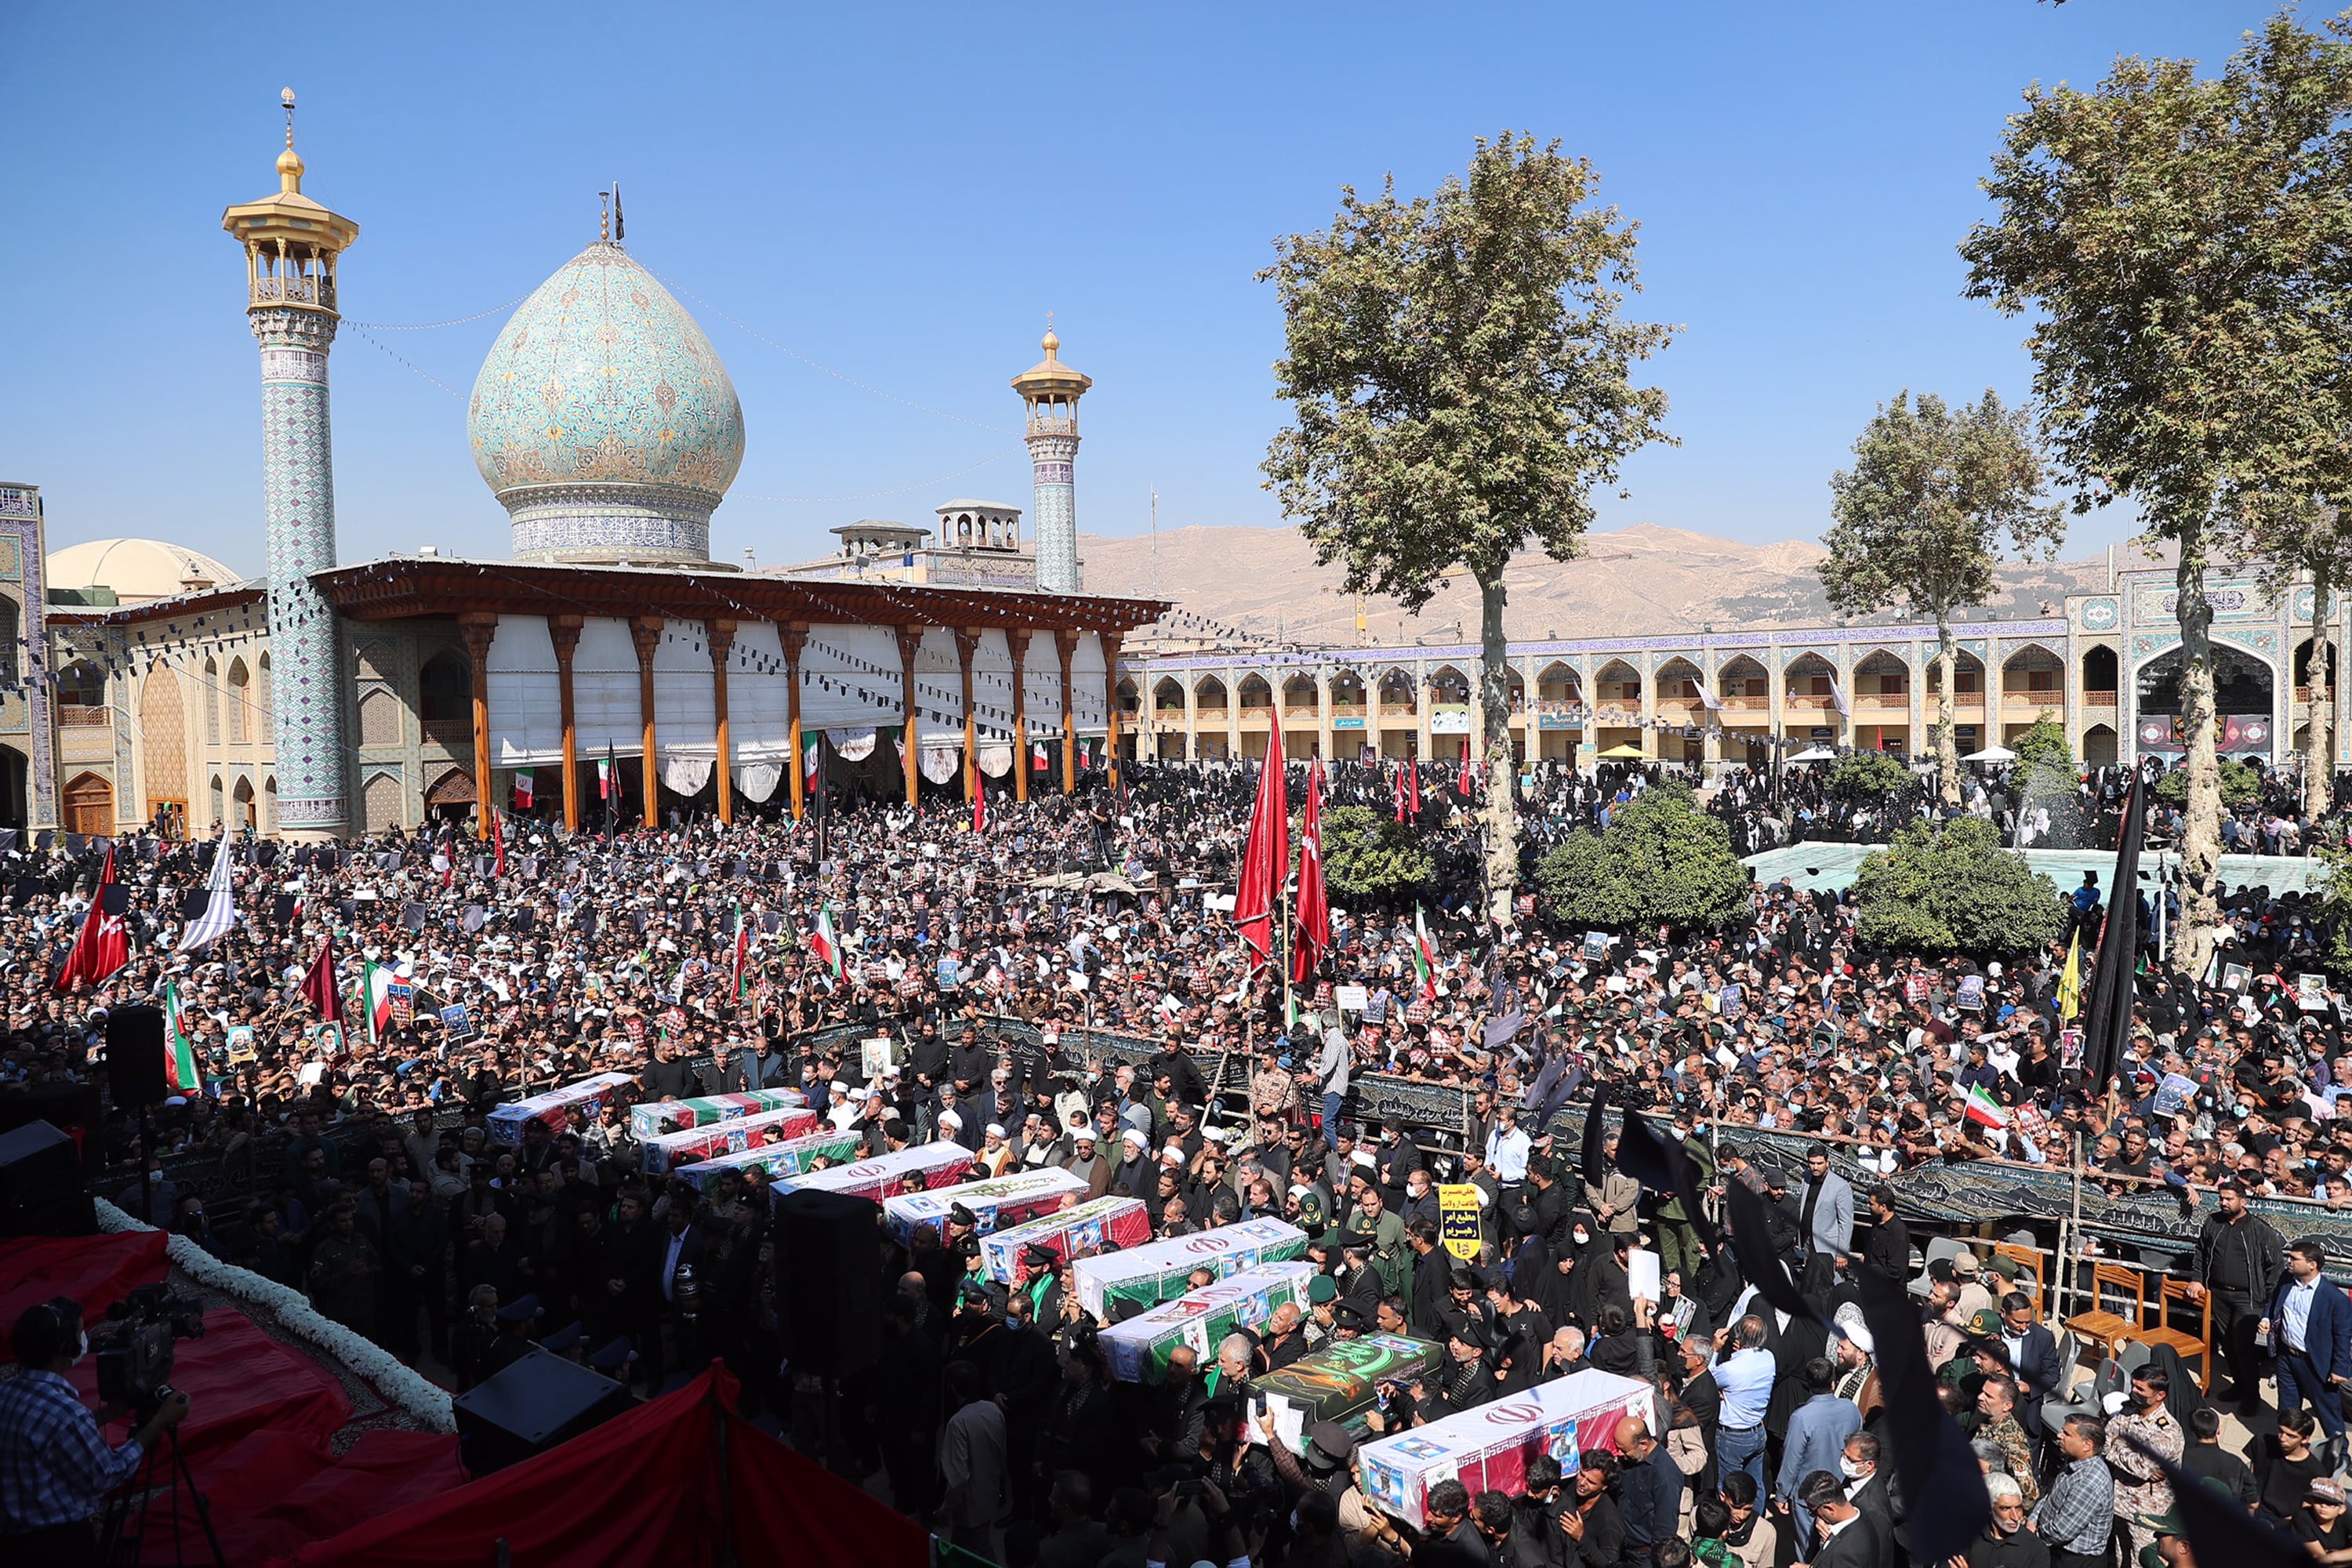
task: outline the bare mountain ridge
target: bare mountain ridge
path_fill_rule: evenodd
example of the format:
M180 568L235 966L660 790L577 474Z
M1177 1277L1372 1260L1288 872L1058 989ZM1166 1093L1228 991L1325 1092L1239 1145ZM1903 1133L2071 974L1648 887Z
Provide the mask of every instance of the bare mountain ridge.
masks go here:
M1836 620L1815 570L1827 552L1811 542L1790 541L1757 545L1649 523L1589 537L1587 555L1563 563L1533 552L1516 559L1507 573L1507 630L1513 640L1656 635L1827 625ZM1340 573L1317 564L1311 547L1296 528L1195 526L1161 531L1157 538L1087 536L1080 541L1087 590L1170 599L1191 616L1250 634L1328 645L1356 644L1358 603L1337 592ZM1374 598L1364 605L1368 640L1383 646L1477 639L1478 599L1475 584L1461 575L1449 580L1416 616L1407 616L1393 601ZM1972 610L2006 619L2035 617L2043 604L2059 605L2066 594L2104 588L2108 566L2104 554L2082 560L2000 567L1995 599ZM2118 552L2118 568L2152 563L2136 552Z

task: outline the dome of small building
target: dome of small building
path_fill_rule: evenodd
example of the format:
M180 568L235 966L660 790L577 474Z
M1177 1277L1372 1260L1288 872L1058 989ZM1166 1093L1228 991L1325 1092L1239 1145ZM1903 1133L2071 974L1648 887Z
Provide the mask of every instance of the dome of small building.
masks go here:
M478 469L511 518L517 558L579 562L707 563L709 518L740 467L744 447L743 415L730 377L702 330L667 290L614 243L593 243L538 289L505 325L478 376L468 407L468 434Z
M132 537L88 541L53 552L45 557L47 586L53 591L111 590L120 604L137 604L239 583L243 576L208 555L166 542Z

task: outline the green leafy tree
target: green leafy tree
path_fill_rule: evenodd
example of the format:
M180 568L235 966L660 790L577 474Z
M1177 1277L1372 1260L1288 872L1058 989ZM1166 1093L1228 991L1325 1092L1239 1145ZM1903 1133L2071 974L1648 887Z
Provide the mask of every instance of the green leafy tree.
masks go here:
M2015 772L2027 789L2073 786L2081 776L2063 724L2049 711L2044 710L2032 725L2009 744L2016 756Z
M2022 858L2002 850L1995 826L1974 816L1915 822L1899 830L1890 847L1869 854L1857 871L1852 892L1858 906L1857 933L1864 944L1926 955L1993 955L2038 950L2055 939L2065 922L2058 888L2048 876L2031 871Z
M2262 792L2259 772L2244 763L2222 762L2216 770L2220 799L2224 806L2232 807L2256 800ZM2188 770L2174 767L2160 775L2153 791L2158 801L2179 807L2189 799L2193 782Z
M1822 540L1830 554L1817 568L1832 605L1848 614L1870 615L1895 607L1934 620L1937 630L1937 700L1933 736L1941 798L1949 805L1960 802L1961 784L1953 714L1958 651L1951 623L1955 613L1990 598L1995 590L1994 564L2004 550L2021 558L2047 559L2064 536L2061 508L2041 501L2044 473L2028 423L1988 390L1979 401L1953 410L1933 393L1913 399L1907 390L1879 410L1854 444L1855 466L1832 476L1833 525Z
M1415 829L1364 806L1342 805L1327 808L1322 817L1326 884L1333 897L1387 904L1409 896L1433 879L1435 862Z
M1600 835L1580 830L1547 852L1538 862L1534 876L1555 917L1572 926L1617 930L1662 924L1680 930L1710 929L1731 921L1748 910L1749 875L1733 853L1725 823L1701 810L1688 788L1677 783L1654 786L1613 811L1608 827Z
M1599 177L1590 163L1508 132L1477 143L1468 172L1427 196L1401 201L1391 181L1370 201L1347 189L1330 229L1277 239L1276 264L1259 275L1276 285L1286 319L1286 353L1275 365L1278 395L1292 403L1296 423L1273 437L1263 472L1324 563L1343 563L1345 593L1385 595L1418 611L1453 568L1466 571L1480 588L1486 868L1494 918L1507 922L1517 873L1518 835L1508 722L1505 569L1530 543L1558 560L1575 556L1593 515L1592 489L1615 484L1625 456L1664 435L1664 394L1633 382L1633 366L1667 343L1674 329L1625 319L1624 294L1637 289L1634 226L1612 207L1589 205Z
M1913 779L1908 768L1893 755L1875 750L1859 750L1840 758L1831 765L1825 786L1833 796L1849 801L1870 800L1907 788Z
M2251 493L2323 494L2336 432L2347 426L2345 364L2352 359L2346 258L2352 255L2352 25L2339 17L2311 33L2283 11L2232 55L2218 76L2200 78L2192 60L2120 58L2095 90L2033 86L2008 126L1985 186L1997 212L1960 246L1970 270L1967 292L2009 315L2031 314L2040 431L2079 513L2125 496L2137 500L2148 532L2175 545L2189 779L2182 854L2182 923L2177 962L2191 973L2205 967L2217 935L2220 797L2207 566L2226 538L2235 499Z
M2313 845L2313 853L2322 863L2325 872L2315 887L2320 899L2316 915L2323 934L2322 961L2328 973L2338 977L2352 976L2352 851L2339 843L2323 840Z

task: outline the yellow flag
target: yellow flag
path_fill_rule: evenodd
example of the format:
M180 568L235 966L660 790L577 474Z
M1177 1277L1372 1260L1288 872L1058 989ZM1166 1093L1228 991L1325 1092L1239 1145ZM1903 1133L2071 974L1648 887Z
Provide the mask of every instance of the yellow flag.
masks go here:
M2058 988L2057 1005L2062 1022L2071 1023L2082 1010L2081 991L2080 928L2071 936L2068 954Z

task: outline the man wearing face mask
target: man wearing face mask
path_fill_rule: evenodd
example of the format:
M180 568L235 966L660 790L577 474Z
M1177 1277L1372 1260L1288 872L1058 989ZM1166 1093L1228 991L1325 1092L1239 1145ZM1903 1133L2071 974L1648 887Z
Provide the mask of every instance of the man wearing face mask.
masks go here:
M67 1374L89 1350L79 1302L62 1298L25 1310L11 1331L20 1374L0 1386L0 1555L14 1568L62 1568L95 1561L97 1540L93 1521L107 1495L138 1472L147 1449L161 1433L177 1426L189 1411L188 1395L174 1391L119 1447L107 1445L102 1426L121 1412L110 1406L94 1413L83 1404Z

